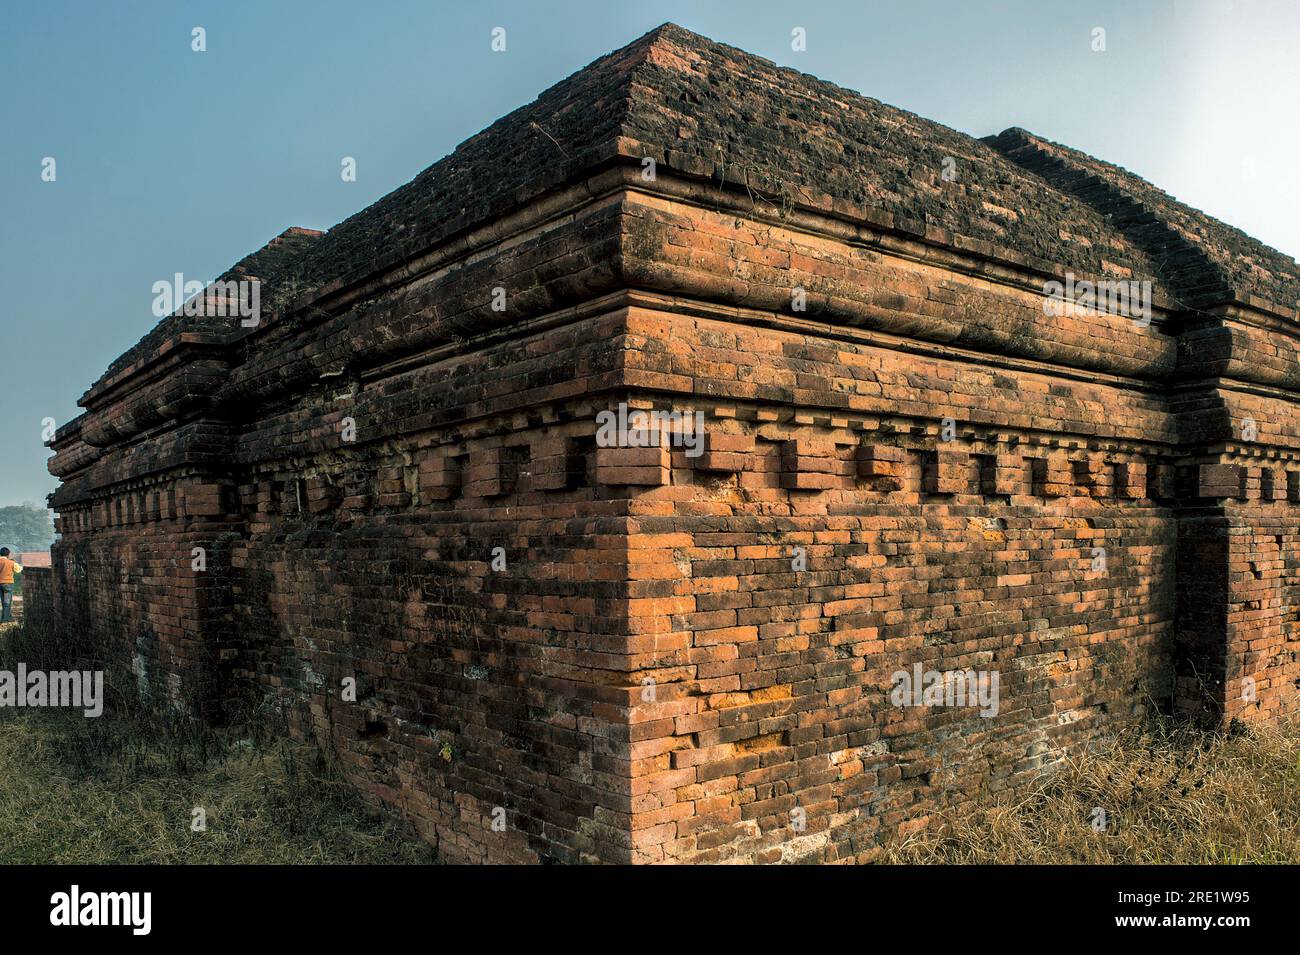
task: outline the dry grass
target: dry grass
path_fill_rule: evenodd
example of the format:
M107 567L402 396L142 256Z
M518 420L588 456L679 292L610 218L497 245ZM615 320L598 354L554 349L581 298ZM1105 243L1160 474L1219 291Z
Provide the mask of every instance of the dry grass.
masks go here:
M249 713L236 730L214 730L176 713L143 707L131 691L136 681L120 660L102 659L102 648L79 636L90 628L75 628L64 638L25 624L0 632L0 669L13 670L21 660L31 669L106 670L104 714L86 719L78 709L0 710L0 863L160 864L173 863L428 863L434 858L430 846L399 831L390 818L365 805L316 751L289 739L282 719L273 712ZM204 809L207 831L192 831L193 809Z
M1213 736L1159 723L1121 736L1064 761L1029 794L1015 799L999 799L888 848L883 861L902 863L1061 864L1300 864L1300 725ZM1095 831L1092 822L1097 807L1106 810L1105 830Z
M258 741L199 730L186 725L129 721L107 714L97 720L47 712L16 715L10 710L0 722L0 863L154 864L215 863L426 863L432 860L431 848L398 832L388 820L369 809L305 747L282 738ZM207 831L191 831L192 809L205 809Z
M84 719L79 712L0 710L0 863L412 863L433 861L427 845L405 837L358 798L313 751L286 739L272 714L250 714L242 732L215 732L191 721L139 709L126 693L110 693L110 706L99 719ZM898 863L1115 864L1300 863L1300 722L1287 727L1213 736L1163 723L1137 729L1067 759L1025 796L997 798L885 849L881 861ZM89 649L68 646L26 626L0 634L0 669L24 659L30 668L96 667ZM193 808L206 809L207 832L191 832ZM1089 821L1098 806L1106 811L1106 829L1095 832ZM125 685L130 677L110 670L110 685Z

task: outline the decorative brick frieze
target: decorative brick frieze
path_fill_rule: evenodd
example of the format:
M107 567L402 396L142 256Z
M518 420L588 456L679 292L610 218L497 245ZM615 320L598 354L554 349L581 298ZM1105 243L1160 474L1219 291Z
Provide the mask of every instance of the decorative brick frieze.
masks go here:
M418 467L420 493L424 502L453 500L460 494L466 462L466 456L445 451L429 453L422 458Z
M923 483L926 493L938 495L952 495L966 493L971 461L970 456L960 450L941 446L923 453Z
M662 445L651 447L602 448L596 449L596 479L601 484L615 486L657 487L670 483L671 461L668 446Z
M1175 468L1172 464L1161 463L1147 467L1148 491L1147 496L1154 500L1165 502L1175 499L1177 492L1177 477Z
M1147 466L1145 462L1132 460L1116 461L1113 465L1112 477L1114 493L1120 498L1131 500L1137 500L1147 496Z
M594 444L594 440L586 442L576 436L558 436L535 440L531 447L530 474L530 488L536 491L561 491L578 487L585 479L587 467L585 444Z
M1075 493L1081 496L1096 497L1109 497L1112 485L1111 476L1104 464L1103 458L1099 455L1088 455L1071 461L1073 476L1072 482Z
M1260 499L1265 503L1286 500L1286 485L1285 474L1282 470L1271 467L1262 467L1259 472Z
M1030 458L1033 493L1038 496L1050 498L1068 497L1073 494L1075 476L1072 464L1064 452L1054 452Z
M1011 496L1031 493L1032 489L1024 459L1014 451L987 456L981 472L981 491L987 496Z
M756 451L755 439L750 435L725 433L715 430L705 430L703 450L694 463L695 468L702 471L734 473L754 469L755 464L753 457Z
M1197 495L1202 498L1226 499L1231 498L1246 499L1248 489L1248 475L1246 469L1236 465L1220 464L1206 464L1199 467L1197 482Z
M781 467L781 486L789 490L806 491L823 490L840 486L841 463L834 444L807 438L796 438L782 443L780 455Z
M870 483L875 489L883 491L897 491L903 486L906 452L902 448L872 443L865 443L856 448L857 475Z

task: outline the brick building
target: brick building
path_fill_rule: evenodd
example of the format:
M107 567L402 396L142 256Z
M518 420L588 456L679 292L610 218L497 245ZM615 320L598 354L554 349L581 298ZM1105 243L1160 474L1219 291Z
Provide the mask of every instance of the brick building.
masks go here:
M1300 483L1297 263L1115 167L1015 128L982 141L667 24L571 76L327 234L291 229L226 275L261 281L262 322L171 316L109 368L53 442L60 532L52 570L28 579L29 614L92 631L108 652L128 653L145 693L217 721L239 700L278 707L297 732L336 753L352 783L404 816L451 861L866 861L880 844L978 796L1023 786L1070 748L1158 707L1218 721L1270 722L1300 709L1296 538ZM703 446L600 447L596 416L617 407L702 414ZM897 705L898 672L997 674L998 707ZM1048 302L1048 289L1111 281L1151 292L1112 314Z

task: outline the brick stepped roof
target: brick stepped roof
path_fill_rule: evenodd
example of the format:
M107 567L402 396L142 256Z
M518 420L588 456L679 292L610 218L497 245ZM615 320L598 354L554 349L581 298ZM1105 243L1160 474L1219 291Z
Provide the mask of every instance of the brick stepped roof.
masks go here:
M1008 251L1043 267L1065 263L1080 272L1151 272L1143 255L1085 204L1045 191L1042 182L975 138L860 94L669 25L656 32L645 60L632 78L627 135L651 149L667 149L670 167L692 167L713 179L744 184L769 197L843 209L852 217L865 213L873 219L918 235L941 230L938 239L984 252ZM953 181L944 181L943 172L946 160L953 160Z
M1014 127L984 141L1048 181L1054 188L1087 201L1147 252L1162 279L1181 301L1191 304L1235 298L1246 302L1251 296L1293 311L1300 306L1300 263L1231 226L1187 206L1127 170Z
M495 123L399 189L330 230L303 261L309 280L318 284L367 273L377 249L401 259L455 232L519 205L556 184L612 158L652 156L672 169L684 170L767 197L830 207L836 200L872 214L875 221L919 233L933 228L1021 255L1045 268L1061 262L1083 273L1153 274L1151 263L1087 204L1045 190L1042 181L978 140L925 119L667 23L624 48L603 57ZM956 160L954 183L940 178L947 157Z
M280 295L298 287L301 259L304 251L323 235L320 231L294 227L280 234L261 249L243 258L219 277L218 282L257 278L263 285L263 292L276 289ZM174 314L166 317L133 347L114 361L101 379L101 383L138 361L149 356L171 337L182 332L205 333L218 340L226 340L237 336L241 329L227 317L187 316Z
M228 272L261 276L264 312L313 290L341 287L526 203L549 189L611 161L654 157L667 167L781 203L797 203L1057 274L1161 278L1162 289L1193 305L1249 294L1290 309L1297 303L1297 267L1288 257L1180 203L1124 171L1015 129L984 141L667 23L546 90L538 99L500 119L404 185L324 234L292 229ZM195 329L172 316L111 367L113 373L147 355L177 330ZM948 158L953 159L954 181L941 176Z
M540 194L617 156L630 108L631 76L655 41L656 31L617 51L610 53L540 94L536 100L499 119L401 187L329 230L303 263L305 277L318 285L366 275L382 264L416 254L437 241L515 209Z

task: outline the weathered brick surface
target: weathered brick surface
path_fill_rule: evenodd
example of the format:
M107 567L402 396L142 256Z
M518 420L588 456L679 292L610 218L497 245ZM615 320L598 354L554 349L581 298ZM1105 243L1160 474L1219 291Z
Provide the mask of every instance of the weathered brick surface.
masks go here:
M133 661L142 695L217 720L247 702L282 711L294 732L337 754L351 782L400 814L453 861L867 861L880 844L985 795L1021 787L1072 749L1155 706L1213 720L1269 721L1300 710L1295 546L1300 484L1294 281L1272 252L1121 172L1014 130L986 144L668 26L593 64L325 236L293 230L231 271L262 278L270 311L255 329L169 318L108 370L53 442L61 539L50 574L31 577L28 612L86 632ZM1070 272L1157 280L1152 319L1044 313L1043 281ZM914 667L998 673L999 712L984 717L972 707L894 705L892 675ZM699 454L667 438L647 446L597 446L597 414L618 407L702 414Z

